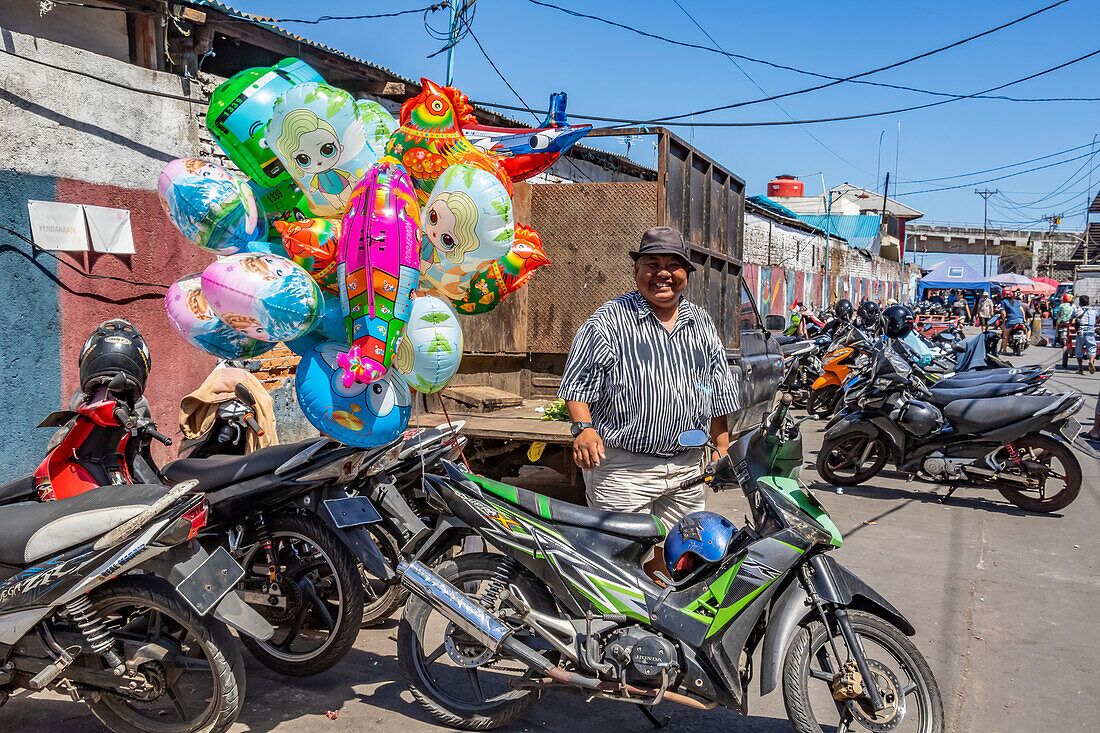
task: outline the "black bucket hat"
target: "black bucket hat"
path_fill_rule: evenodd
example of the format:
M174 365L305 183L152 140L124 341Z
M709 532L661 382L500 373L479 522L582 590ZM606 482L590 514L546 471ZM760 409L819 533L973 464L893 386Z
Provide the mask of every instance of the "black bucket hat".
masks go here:
M690 259L690 249L685 241L683 236L677 229L666 226L658 226L648 229L643 233L638 250L629 252L630 256L636 262L641 256L663 254L679 256L683 260L688 272L694 272L696 268Z

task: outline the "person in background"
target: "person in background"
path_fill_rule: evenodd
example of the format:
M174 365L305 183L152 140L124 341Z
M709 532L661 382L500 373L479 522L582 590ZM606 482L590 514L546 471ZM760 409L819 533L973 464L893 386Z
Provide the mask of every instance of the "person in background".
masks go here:
M952 295L951 310L953 315L960 319L960 323L970 322L971 318L971 313L969 305L963 295L957 291L952 290Z
M983 291L977 306L976 313L975 324L985 329L993 315L993 303L988 292Z
M1054 313L1055 327L1055 346L1064 346L1066 341L1066 336L1070 322L1073 320L1076 310L1072 303L1072 296L1067 293L1062 296L1062 301L1056 309Z
M1086 295L1081 295L1079 299L1080 309L1077 316L1076 347L1076 356L1078 364L1077 374L1083 374L1083 359L1087 356L1089 363L1089 371L1092 375L1096 372L1095 363L1097 351L1097 343L1095 330L1097 323L1097 309L1090 306L1090 298Z
M1017 324L1027 325L1027 309L1017 298L1014 291L1005 291L1005 297L1001 303L1000 311L1002 315L1002 350L1007 350L1009 341L1009 330Z

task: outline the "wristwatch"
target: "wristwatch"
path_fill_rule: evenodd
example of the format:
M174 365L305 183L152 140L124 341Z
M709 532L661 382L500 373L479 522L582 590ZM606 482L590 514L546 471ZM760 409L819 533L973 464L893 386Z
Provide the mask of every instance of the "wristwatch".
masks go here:
M571 425L571 433L574 438L578 437L584 430L595 427L591 422L575 421Z

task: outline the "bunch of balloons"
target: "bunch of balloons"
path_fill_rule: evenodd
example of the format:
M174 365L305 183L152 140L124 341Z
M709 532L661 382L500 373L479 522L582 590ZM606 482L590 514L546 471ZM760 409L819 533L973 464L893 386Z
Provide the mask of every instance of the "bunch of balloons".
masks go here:
M302 357L296 376L297 397L304 414L319 431L350 445L368 447L390 443L406 429L412 406L411 389L426 393L440 391L459 369L463 337L457 314L489 312L548 262L536 231L514 223L512 202L513 182L539 173L591 128L566 124L563 94L553 95L546 123L536 130L479 126L465 95L422 78L422 93L404 102L398 120L376 102L360 100L328 84L304 61L286 58L273 66L242 71L215 89L206 121L212 134L247 180L209 162L193 159L172 160L161 173L158 189L165 213L184 236L219 257L201 273L184 276L171 287L165 300L169 319L181 336L202 351L229 360L261 355L281 341Z

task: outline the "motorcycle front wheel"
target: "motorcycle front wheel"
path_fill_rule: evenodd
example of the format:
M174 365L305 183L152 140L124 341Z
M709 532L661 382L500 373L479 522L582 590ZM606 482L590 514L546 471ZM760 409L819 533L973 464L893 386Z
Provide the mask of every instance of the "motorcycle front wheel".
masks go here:
M888 458L888 448L883 437L859 433L840 436L832 440L826 440L819 451L816 466L819 474L826 482L840 486L855 486L873 477L883 469Z
M812 391L806 409L809 414L816 417L827 417L833 414L842 395L842 391L839 385L829 385Z
M168 582L145 575L124 577L98 587L91 594L91 608L104 622L114 638L125 643L127 648L152 650L153 657L136 667L146 681L144 687L134 688L120 685L120 690L89 696L87 703L93 714L111 731L141 731L147 733L220 733L231 726L241 711L245 692L245 672L240 650L226 626L210 616L201 616L190 607ZM89 664L103 668L99 656L88 655Z
M1047 513L1063 509L1075 500L1080 490L1082 479L1081 466L1072 451L1062 443L1043 435L1028 435L1003 448L995 454L994 460L1004 465L1000 472L1027 482L1025 486L1015 481L1000 481L995 483L996 489L1009 501L1024 510Z
M883 710L875 711L865 696L841 701L834 699L833 684L851 656L838 630L833 640L839 652L848 655L846 660L836 660L825 626L816 620L799 629L788 648L783 670L784 701L789 720L795 733L816 733L865 729L875 731L895 731L899 733L943 733L945 725L942 702L936 681L926 660L903 632L885 620L860 611L848 610L851 627L863 650L884 703Z

